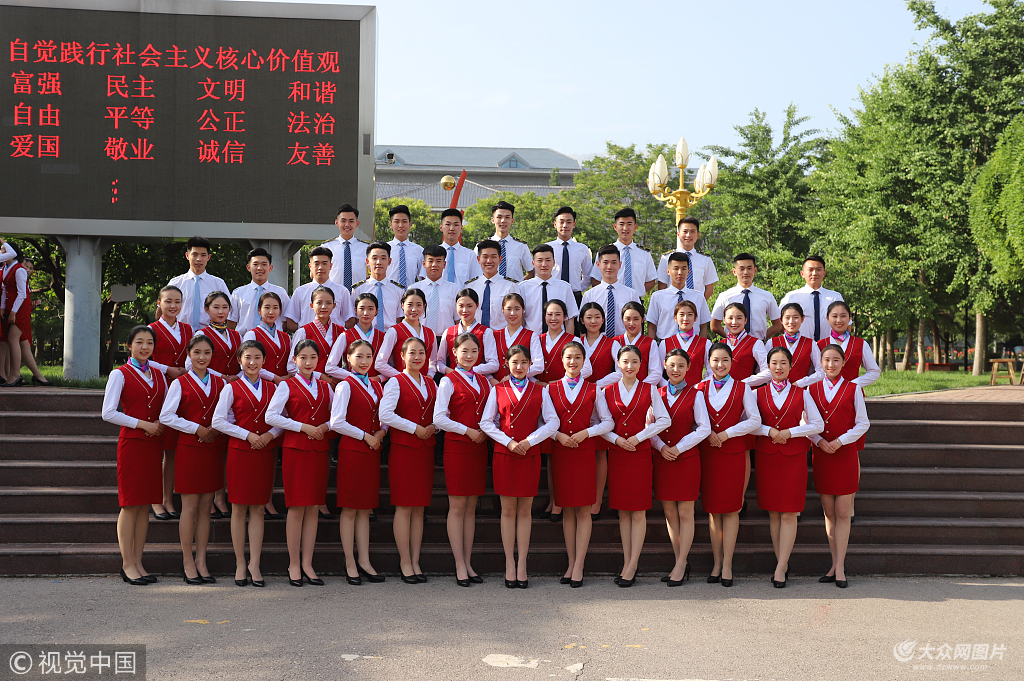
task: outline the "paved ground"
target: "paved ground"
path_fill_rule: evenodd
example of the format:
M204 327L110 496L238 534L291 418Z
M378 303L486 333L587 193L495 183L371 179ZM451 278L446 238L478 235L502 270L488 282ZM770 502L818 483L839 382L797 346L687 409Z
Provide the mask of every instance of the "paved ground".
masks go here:
M648 576L631 589L617 589L608 578L588 578L583 588L573 590L550 577L531 579L529 590L506 590L497 576L468 589L457 587L451 578L433 577L430 584L410 586L390 577L386 583L353 587L334 577L326 587L292 588L276 577L266 589L237 588L228 580L200 588L165 579L155 586L131 587L114 578L0 578L0 643L146 643L150 679L461 679L504 681L638 679L676 680L805 679L1024 679L1024 579L851 577L851 587L844 591L810 577L794 577L786 590L773 590L766 576L740 576L731 590L707 584L698 576L682 588L670 589ZM987 660L926 659L956 652L958 645L969 644L971 657L986 653ZM900 643L913 659L904 663L895 658L894 647ZM938 665L955 665L963 669L940 669Z
M943 390L887 395L869 398L873 400L883 399L888 400L941 401L994 402L1024 402L1024 387L1006 384L1002 385Z

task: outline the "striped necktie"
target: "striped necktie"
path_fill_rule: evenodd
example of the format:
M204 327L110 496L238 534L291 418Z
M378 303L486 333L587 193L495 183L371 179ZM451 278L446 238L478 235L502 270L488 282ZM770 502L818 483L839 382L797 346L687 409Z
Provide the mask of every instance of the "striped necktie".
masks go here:
M399 282L403 287L407 286L406 261L405 242L399 242Z

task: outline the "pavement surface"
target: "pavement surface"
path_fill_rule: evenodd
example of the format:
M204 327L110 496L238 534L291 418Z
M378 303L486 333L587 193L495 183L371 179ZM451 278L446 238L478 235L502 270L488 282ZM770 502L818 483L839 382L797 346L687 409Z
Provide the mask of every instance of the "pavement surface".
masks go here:
M902 400L925 401L956 401L979 402L1024 402L1024 387L1016 385L1006 385L986 386L897 394L872 397L871 400Z
M618 589L608 577L588 577L582 589L561 586L555 577L532 578L527 590L507 590L499 576L487 576L485 584L460 589L451 576L433 576L428 584L407 585L392 576L384 583L350 586L335 576L323 587L291 588L282 577L268 578L268 588L237 588L227 576L214 585L187 586L169 577L146 587L131 587L115 577L0 578L0 643L69 645L75 643L146 643L148 679L455 679L505 681L643 679L657 680L962 679L1024 679L1024 578L851 576L848 590L818 583L816 577L793 575L786 590L773 589L766 575L738 576L732 589L706 583L700 574L682 587L669 589L654 576L641 576L634 588ZM20 678L7 674L7 660L0 660L0 678Z

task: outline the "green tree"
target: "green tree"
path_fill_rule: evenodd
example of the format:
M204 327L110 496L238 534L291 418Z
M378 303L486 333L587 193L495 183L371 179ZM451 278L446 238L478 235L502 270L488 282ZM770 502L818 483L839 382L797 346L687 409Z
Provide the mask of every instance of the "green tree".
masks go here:
M408 206L411 214L412 229L409 238L414 242L422 246L440 243L439 221L437 215L431 212L431 207L421 199L410 199L398 197L386 199L379 199L375 201L374 215L374 240L387 242L395 238L389 226L389 212L393 207L403 204Z
M1003 284L1017 288L1024 277L1024 114L1017 116L1004 132L992 156L981 170L972 194L970 219L971 229L980 250L992 263L995 277Z

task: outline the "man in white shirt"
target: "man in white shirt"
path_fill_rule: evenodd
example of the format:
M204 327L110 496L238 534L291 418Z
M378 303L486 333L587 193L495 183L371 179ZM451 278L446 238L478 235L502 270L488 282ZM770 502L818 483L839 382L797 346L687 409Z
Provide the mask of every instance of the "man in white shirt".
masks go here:
M633 236L638 227L637 217L633 208L624 208L615 213L613 227L619 238L614 244L620 252L621 266L618 272L618 283L628 286L636 292L638 297L642 297L655 286L657 274L650 252L634 243ZM596 286L602 281L600 269L595 261L591 276L591 283Z
M675 306L684 299L694 303L698 311L696 323L702 336L707 337L707 325L711 319L711 314L702 292L687 288L686 283L689 270L689 258L682 250L669 254L668 269L671 282L668 287L652 293L647 312L648 334L661 340L676 334L679 328L675 318Z
M482 275L467 282L466 287L476 291L480 302L475 318L480 323L495 331L504 330L507 324L502 311L502 300L508 293L521 293L518 284L512 279L498 274L501 260L499 243L489 239L477 243L478 257Z
M710 299L714 289L714 285L719 279L713 260L709 257L696 251L695 244L700 237L699 228L699 220L692 217L685 217L680 220L677 226L677 236L683 247L681 251L670 251L664 254L661 258L658 269L659 288L665 288L671 280L667 272L668 256L674 252L682 252L688 255L690 259L690 269L686 283L686 287L701 292L706 301Z
M519 283L520 293L524 299L525 307L524 314L526 327L538 334L546 333L545 312L546 302L553 300L561 300L566 305L568 316L563 329L569 334L574 335L575 319L580 312L570 285L566 282L552 277L555 260L553 247L549 244L542 244L533 249L533 266L536 276Z
M251 273L252 280L249 284L239 287L232 292L232 308L229 316L228 327L236 329L243 337L247 331L256 327L260 323L259 310L259 299L264 293L271 292L277 294L281 300L280 317L284 317L290 301L288 294L284 288L268 282L268 277L273 268L271 255L264 248L255 248L248 253L246 269Z
M461 288L471 279L480 276L481 272L476 253L471 249L465 248L460 242L463 229L463 215L458 209L449 208L441 213L441 219L440 228L442 236L442 246L446 252L446 262L443 278Z
M443 279L446 261L446 250L437 244L423 248L423 270L426 277L414 283L414 287L423 291L426 296L426 309L421 321L435 333L435 339L439 342L443 332L457 321L456 300L460 287Z
M737 279L737 285L721 293L717 298L712 313L711 330L725 337L726 332L722 323L725 307L734 302L742 303L747 308L747 332L756 338L763 341L781 332L782 328L780 309L773 295L767 291L752 285L757 269L755 256L748 253L741 253L735 256L733 272ZM771 321L770 327L766 319Z
M392 280L387 279L387 270L391 263L390 252L390 244L375 242L367 246L366 266L370 273L370 278L354 284L352 293L354 298L363 293L372 293L378 299L378 314L373 326L384 332L396 324L398 320L404 317L401 307L401 299L406 289Z
M186 241L186 258L189 263L189 272L172 278L168 285L175 286L182 291L182 307L177 319L188 324L196 331L209 324L209 316L205 309L205 299L212 292L221 291L230 296L230 291L223 280L206 272L207 265L211 257L210 242L202 237L194 236Z
M570 206L562 206L555 212L554 225L558 238L547 243L553 247L555 260L554 277L566 282L572 287L577 305L581 303L583 291L590 286L590 278L593 256L589 247L575 240L573 234L576 224L576 213Z
M630 301L640 302L640 297L634 289L618 282L618 276L621 265L620 252L615 244L600 248L597 255L597 264L603 280L583 294L582 302L584 307L588 302L597 302L605 313L605 335L610 338L624 334L625 330L621 317L623 307Z
M389 225L395 236L389 243L392 254L392 261L387 273L387 278L407 287L423 276L422 264L423 256L423 248L409 239L409 234L412 228L410 211L407 205L397 205L389 210Z
M800 334L817 341L829 336L831 330L827 320L827 309L831 303L845 300L840 293L821 287L826 274L824 259L818 255L809 255L803 262L801 274L806 283L804 287L787 293L780 303L780 308L791 302L798 303L803 310L805 317L800 329Z
M499 266L498 274L512 279L518 282L533 276L533 267L529 245L510 236L510 231L514 221L514 206L506 201L500 201L492 207L491 223L495 226L495 234L490 238L500 245L501 262Z
M365 267L366 251L367 243L354 238L354 233L360 224L358 219L359 211L349 204L344 204L339 208L335 223L339 230L339 238L326 242L320 245L331 250L333 255L330 279L337 284L345 287L350 293L355 282L364 279L366 275Z
M290 302L284 314L284 328L289 333L293 333L303 326L313 321L316 316L311 306L311 294L318 286L325 286L331 289L335 297L335 307L331 317L333 322L350 328L355 322L353 304L353 298L348 290L329 279L333 255L330 249L321 246L311 249L308 265L311 281L298 287L293 291Z

